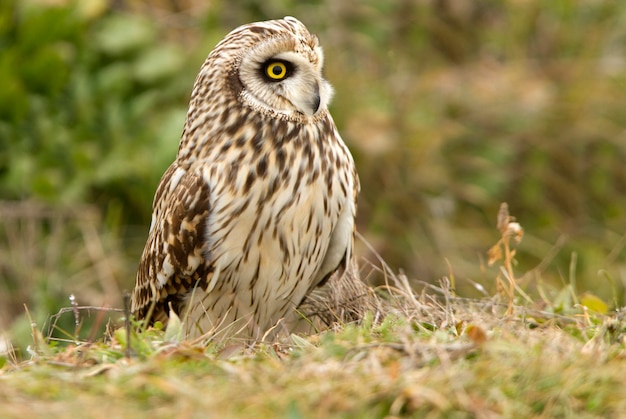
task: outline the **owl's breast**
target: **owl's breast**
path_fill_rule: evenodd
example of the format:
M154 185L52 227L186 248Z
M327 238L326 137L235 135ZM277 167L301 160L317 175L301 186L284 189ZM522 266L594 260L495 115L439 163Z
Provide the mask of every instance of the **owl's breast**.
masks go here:
M239 312L253 312L255 316L274 322L298 304L319 278L318 272L323 265L334 231L346 215L345 209L353 206L351 193L341 180L350 177L352 173L341 173L337 166L330 167L322 154L315 150L303 154L288 148L283 151L286 160L284 170L280 171L275 156L259 156L258 159L265 159L268 163L261 176L248 168L258 167L258 162L220 162L204 169L205 177L210 184L211 205L206 234L208 240L207 257L211 259L219 275L209 284L208 295L215 289L215 295L237 295ZM212 304L217 308L222 304L217 301ZM259 325L263 329L272 325ZM257 306L260 301L264 302L263 306ZM348 217L354 216L350 209Z

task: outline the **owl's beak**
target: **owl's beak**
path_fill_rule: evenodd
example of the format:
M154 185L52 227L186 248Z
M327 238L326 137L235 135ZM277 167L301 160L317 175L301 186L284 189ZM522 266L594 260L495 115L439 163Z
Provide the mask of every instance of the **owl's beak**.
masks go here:
M301 89L300 94L291 100L292 105L301 113L310 116L314 116L325 103L324 98L325 91L320 90L326 86L322 85L321 87L319 81L312 81L307 87L307 89Z
M320 106L321 101L319 84L316 83L314 90L314 93L311 102L311 106L312 114L315 114L318 110Z

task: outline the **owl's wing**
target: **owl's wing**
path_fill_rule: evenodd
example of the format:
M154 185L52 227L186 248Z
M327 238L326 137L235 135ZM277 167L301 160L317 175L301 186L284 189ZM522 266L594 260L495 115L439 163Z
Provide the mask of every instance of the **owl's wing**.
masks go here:
M207 245L206 234L206 224L210 209L209 188L202 176L178 166L175 162L168 169L163 176L154 197L152 222L148 239L141 258L131 302L133 313L140 319L148 317L149 322L160 321L167 323L170 304L180 315L180 306L185 295L190 292L197 286L206 288L206 281L213 269L205 254Z

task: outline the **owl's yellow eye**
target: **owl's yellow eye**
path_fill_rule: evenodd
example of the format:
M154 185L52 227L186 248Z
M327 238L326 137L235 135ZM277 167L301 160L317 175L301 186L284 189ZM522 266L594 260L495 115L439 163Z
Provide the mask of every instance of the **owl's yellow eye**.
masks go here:
M266 75L273 80L281 80L285 78L287 74L287 69L286 65L282 62L274 61L267 64L265 68Z

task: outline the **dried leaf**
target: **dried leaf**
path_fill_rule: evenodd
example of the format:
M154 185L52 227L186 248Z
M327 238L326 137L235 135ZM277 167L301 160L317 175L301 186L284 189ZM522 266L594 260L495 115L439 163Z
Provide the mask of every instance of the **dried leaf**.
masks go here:
M474 324L470 324L466 329L466 333L470 340L477 345L481 345L486 342L487 338L487 334L483 328Z
M500 242L498 242L498 243L490 248L487 253L488 257L488 265L491 266L498 261L502 260L503 257Z
M505 235L506 235L513 238L516 244L520 243L523 237L524 232L522 227L521 226L518 222L509 222L507 225ZM509 218L513 219L513 217Z

